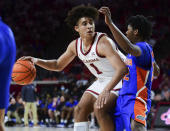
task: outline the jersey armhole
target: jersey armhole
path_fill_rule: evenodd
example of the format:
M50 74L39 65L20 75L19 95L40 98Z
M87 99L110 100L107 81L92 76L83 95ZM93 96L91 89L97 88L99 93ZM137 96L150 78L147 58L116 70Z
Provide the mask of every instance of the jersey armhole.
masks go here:
M100 55L98 52L97 45L98 47L99 40L104 36L108 36L105 34L101 34L98 39L97 41L96 48L96 53L98 57L105 58L105 56Z

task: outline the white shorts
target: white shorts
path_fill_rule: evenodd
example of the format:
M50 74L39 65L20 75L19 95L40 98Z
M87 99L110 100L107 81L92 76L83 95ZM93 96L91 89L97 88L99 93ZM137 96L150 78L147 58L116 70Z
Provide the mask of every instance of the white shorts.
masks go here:
M98 96L104 89L111 80L112 79L100 79L96 80L89 88L87 88L85 92L89 92L90 93L97 98ZM119 95L119 91L122 87L122 81L121 81L114 87L115 88L111 90L111 93L113 93L117 95L118 96Z

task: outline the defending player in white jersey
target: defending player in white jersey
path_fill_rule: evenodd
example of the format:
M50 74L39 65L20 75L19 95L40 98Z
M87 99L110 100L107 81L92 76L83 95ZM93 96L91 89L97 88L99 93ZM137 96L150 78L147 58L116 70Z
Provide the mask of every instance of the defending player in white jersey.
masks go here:
M77 6L72 9L68 14L66 20L69 25L78 32L80 37L77 39L72 41L68 46L67 50L56 60L46 60L28 56L27 57L23 57L20 59L27 59L33 61L37 65L45 69L53 71L62 71L77 55L81 59L91 72L93 74L98 78L84 93L79 103L76 107L74 111L74 121L75 119L74 127L74 131L88 131L88 117L90 113L94 111L100 126L101 131L114 131L114 125L111 117L109 113L114 106L117 97L117 93L116 91L120 89L122 85L120 81L127 72L128 71L121 57L123 56L116 48L115 43L106 35L102 33L95 32L95 25L94 21L98 18L98 12L96 8L88 6Z

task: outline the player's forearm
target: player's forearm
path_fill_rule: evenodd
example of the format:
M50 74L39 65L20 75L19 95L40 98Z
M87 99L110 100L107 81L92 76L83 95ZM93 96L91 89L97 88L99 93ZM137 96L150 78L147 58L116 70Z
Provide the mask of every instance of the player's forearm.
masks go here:
M119 44L119 45L126 53L130 53L131 49L132 51L133 46L126 36L119 30L113 22L109 24L108 25L108 26L110 29L113 35L115 40L116 40L117 44Z
M109 83L105 89L106 90L107 90L111 91L113 88L114 90L114 88L122 79L125 75L126 74L128 73L128 70L126 66L122 67L120 69L116 70L112 79Z
M57 65L57 60L47 60L36 58L34 58L35 62L34 63L39 66L47 70L54 71L61 71Z

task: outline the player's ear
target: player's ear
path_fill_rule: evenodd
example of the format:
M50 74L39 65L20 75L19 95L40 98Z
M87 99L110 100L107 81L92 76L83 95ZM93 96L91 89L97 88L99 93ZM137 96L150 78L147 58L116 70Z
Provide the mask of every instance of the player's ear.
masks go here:
M79 32L79 28L76 24L76 26L74 26L75 31L78 32Z
M135 29L134 32L135 35L138 35L138 29Z

